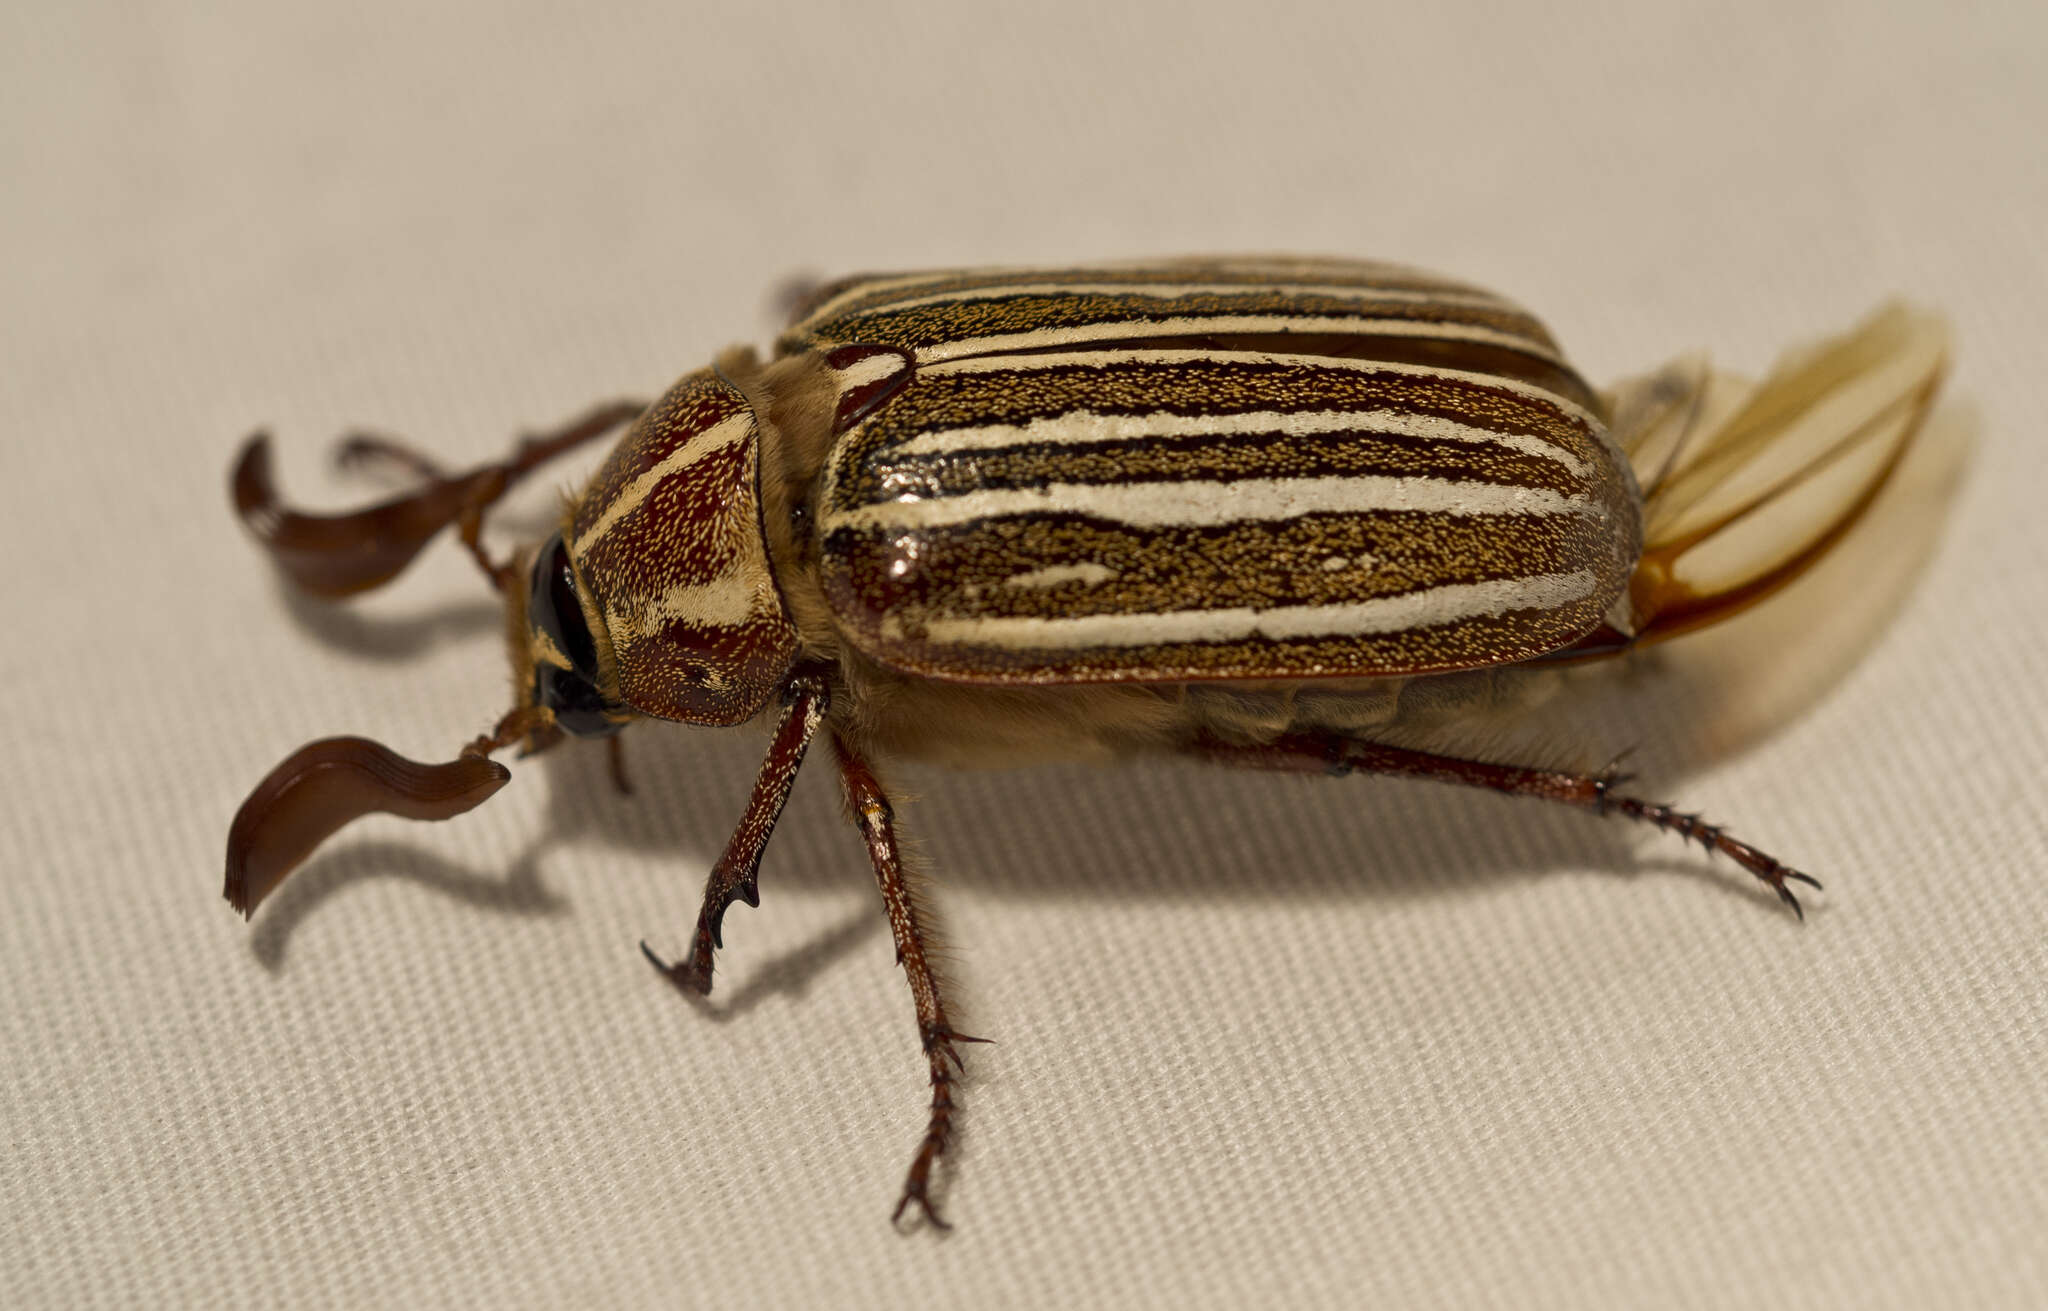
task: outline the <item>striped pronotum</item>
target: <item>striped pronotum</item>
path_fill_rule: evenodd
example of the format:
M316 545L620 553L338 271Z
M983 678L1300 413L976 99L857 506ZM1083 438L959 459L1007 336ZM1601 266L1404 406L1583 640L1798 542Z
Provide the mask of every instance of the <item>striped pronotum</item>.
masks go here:
M596 633L607 636L604 665L616 684L609 692L639 713L687 722L730 725L750 717L775 694L795 654L795 636L785 619L758 520L758 424L744 396L711 368L687 375L641 417L571 507L562 529Z

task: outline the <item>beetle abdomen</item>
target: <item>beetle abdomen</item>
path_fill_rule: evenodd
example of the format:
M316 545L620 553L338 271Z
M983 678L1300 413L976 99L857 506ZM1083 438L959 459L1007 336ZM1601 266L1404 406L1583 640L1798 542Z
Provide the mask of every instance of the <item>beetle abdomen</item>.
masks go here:
M910 384L833 449L819 503L824 586L848 639L887 665L929 677L994 683L1319 677L1423 672L1509 662L1557 648L1593 626L1624 586L1640 540L1632 480L1595 419L1572 399L1520 379L1406 362L1222 349L1152 349L1129 344L961 358L923 365Z

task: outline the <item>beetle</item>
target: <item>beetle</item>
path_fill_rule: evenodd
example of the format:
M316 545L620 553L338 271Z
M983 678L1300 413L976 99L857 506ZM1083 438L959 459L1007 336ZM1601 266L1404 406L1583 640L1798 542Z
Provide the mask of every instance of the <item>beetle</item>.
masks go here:
M652 966L688 994L708 994L730 904L758 905L759 860L809 745L822 732L872 864L910 991L932 1091L926 1125L891 1220L912 1207L937 1226L930 1175L950 1136L963 1033L952 1027L876 760L919 759L966 765L1179 752L1227 765L1305 773L1410 775L1545 799L1666 828L1732 858L1802 916L1792 885L1817 881L1695 816L1621 792L1618 772L1561 773L1421 749L1419 727L1515 710L1509 687L1559 665L1616 656L1731 615L1808 568L1863 513L1921 426L1946 364L1946 330L1935 316L1896 305L1750 383L1688 359L1602 393L1583 381L1537 318L1498 294L1397 265L1320 258L1238 257L860 276L814 288L765 359L734 347L655 401L607 404L481 468L454 474L387 437L350 438L343 458L399 465L423 487L353 515L292 511L275 492L266 435L250 438L230 479L237 512L295 586L341 598L386 582L450 524L506 602L516 705L449 763L419 764L363 738L323 739L288 757L247 799L230 828L225 895L246 916L326 835L373 810L443 820L479 804L510 778L493 751L607 737L644 718L718 727L765 720L771 740L745 812L709 876L689 954L673 964L640 944ZM485 512L545 461L631 425L543 543L498 561L482 543Z

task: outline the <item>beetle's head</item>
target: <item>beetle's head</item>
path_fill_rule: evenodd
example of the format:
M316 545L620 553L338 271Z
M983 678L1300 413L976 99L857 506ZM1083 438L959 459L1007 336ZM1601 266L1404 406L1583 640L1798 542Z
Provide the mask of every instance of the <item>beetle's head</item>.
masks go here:
M740 724L768 706L797 658L798 641L768 557L760 508L760 426L750 400L720 368L688 374L652 407L608 405L557 433L524 441L510 459L460 474L444 475L429 461L373 437L344 447L429 475L421 490L348 515L308 515L283 505L271 483L267 440L259 435L246 446L231 478L235 504L245 523L294 585L317 596L340 597L375 588L400 572L434 534L454 525L506 602L514 682L513 709L448 763L412 762L365 738L331 738L313 742L278 765L246 800L230 829L227 899L246 914L326 837L355 818L375 812L444 820L478 805L510 778L489 756L511 745L537 752L567 737L606 737L641 716L705 725ZM566 510L559 530L531 554L501 565L487 557L478 537L484 511L538 463L637 416L637 422Z

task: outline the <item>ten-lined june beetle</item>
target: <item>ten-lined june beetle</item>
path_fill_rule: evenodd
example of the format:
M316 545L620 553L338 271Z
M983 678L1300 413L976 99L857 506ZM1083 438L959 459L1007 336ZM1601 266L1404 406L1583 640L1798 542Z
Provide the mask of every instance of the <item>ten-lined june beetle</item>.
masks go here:
M969 763L1177 752L1242 766L1337 774L1363 770L1482 786L1644 820L1729 855L1798 910L1787 883L1815 881L1691 816L1617 792L1618 777L1520 768L1419 749L1420 724L1485 707L1508 670L1616 654L1728 615L1806 568L1861 514L1921 424L1943 370L1945 332L1934 318L1898 307L1787 361L1759 385L1684 362L1602 395L1579 378L1538 321L1498 295L1396 266L1318 259L1224 257L1047 270L971 270L846 279L810 293L765 363L742 347L682 379L658 403L609 405L491 465L456 476L382 438L353 438L343 454L403 464L426 489L351 516L310 517L278 504L261 434L245 447L232 478L237 509L296 585L332 597L383 584L451 522L506 601L518 704L449 764L420 765L353 737L312 743L278 767L242 806L229 837L226 896L245 915L328 833L372 810L443 819L478 805L509 777L490 752L610 734L641 718L726 726L765 716L774 733L748 808L711 874L687 960L654 965L683 989L707 993L724 913L735 897L757 905L757 864L809 742L824 730L908 975L933 1092L927 1127L895 1213L914 1203L935 1224L928 1174L947 1144L960 1034L950 1026L873 758ZM496 564L479 540L484 511L543 460L633 423L540 547Z

